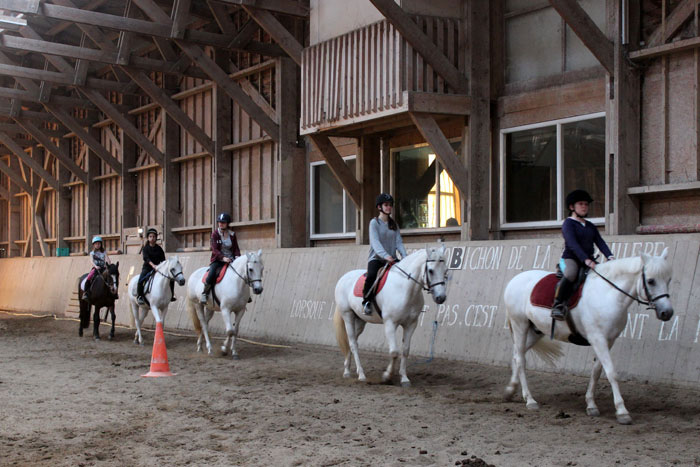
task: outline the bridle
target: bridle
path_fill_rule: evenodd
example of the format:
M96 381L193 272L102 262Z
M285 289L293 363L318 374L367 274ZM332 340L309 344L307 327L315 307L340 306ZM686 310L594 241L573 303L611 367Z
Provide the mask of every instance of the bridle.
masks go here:
M590 269L605 281L621 293L642 305L648 306L646 308L656 310L656 301L660 299L670 297L668 293L661 294L653 298L648 288L646 279L645 266L642 267L642 279L643 289L647 300L641 300L638 298L631 295L625 291L594 269Z
M252 287L255 282L262 283L262 274L260 279L250 279L247 265L251 262L249 257L246 254L246 277L244 278L233 266L233 262L229 263L228 265L234 272L247 286ZM258 263L257 260L252 263Z
M424 265L423 272L424 281L419 281L409 273L408 273L397 265L395 262L393 266L406 276L407 279L411 280L417 284L425 291L432 294L432 290L435 286L447 284L445 279L441 280L443 281L431 283L429 280L428 269L428 263L433 262L440 262L444 263L446 261L443 259L427 259Z
M184 276L182 271L181 271L176 274L174 268L170 268L168 272L170 274L166 274L160 271L158 267L157 266L154 270L154 271L167 279L172 281L177 280L176 277L183 274L183 278L184 280ZM169 259L168 262L170 261Z

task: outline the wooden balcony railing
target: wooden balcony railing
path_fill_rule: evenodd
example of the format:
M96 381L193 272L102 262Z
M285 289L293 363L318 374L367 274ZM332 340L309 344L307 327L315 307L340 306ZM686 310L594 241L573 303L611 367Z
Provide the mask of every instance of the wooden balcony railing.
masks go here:
M313 133L322 130L350 125L408 111L408 94L413 93L454 94L453 90L423 59L388 21L383 20L305 49L302 55L302 101L300 129L302 134ZM459 46L465 41L457 19L419 16L414 19L422 30L460 71L464 72L465 65Z

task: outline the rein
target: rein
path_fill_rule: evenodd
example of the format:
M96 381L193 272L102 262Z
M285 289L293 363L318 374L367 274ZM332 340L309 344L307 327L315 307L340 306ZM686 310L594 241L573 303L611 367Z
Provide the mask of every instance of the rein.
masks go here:
M245 278L239 273L235 269L232 265L233 262L229 263L228 262L228 267L232 269L237 276L248 286L251 287L254 282L261 282L263 278L255 280L251 280L248 273L248 269L246 266L246 278ZM246 265L248 264L249 260L248 258L246 261Z
M668 293L659 295L652 298L646 282L645 268L643 265L642 274L642 279L644 291L647 299L646 301L640 299L635 297L623 290L607 278L594 269L591 270L594 272L605 281L614 288L626 296L630 298L640 304L647 306L647 309L656 309L655 301L667 297L671 297Z

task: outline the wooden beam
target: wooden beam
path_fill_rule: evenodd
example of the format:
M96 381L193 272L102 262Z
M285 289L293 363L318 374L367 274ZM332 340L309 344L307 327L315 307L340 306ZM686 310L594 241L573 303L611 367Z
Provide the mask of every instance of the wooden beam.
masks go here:
M310 12L309 4L308 0L301 1L291 0L215 0L221 3L225 4L243 6L248 6L280 13L307 18Z
M180 39L184 38L186 28L191 18L189 16L189 12L191 4L191 0L175 0L172 10L172 20L171 37Z
M46 101L42 99L39 92L35 92L14 88L0 87L0 97L3 97L11 99L18 99L26 102L39 103L44 104ZM48 102L52 102L64 106L73 106L92 109L95 107L83 99L62 96L58 96L53 94L49 97Z
M455 185L460 191L461 196L466 198L469 194L468 188L467 169L457 156L454 150L433 117L429 114L422 114L410 112L410 115L417 128L424 138L432 148L440 162L444 166Z
M27 193L31 195L33 191L32 189L17 170L10 166L2 160L0 160L0 171L4 173L7 177L19 187Z
M226 34L236 29L235 23L232 20L227 7L222 4L217 3L213 0L205 0L211 12L213 17L222 33ZM252 20L249 20L244 26L252 22Z
M614 75L614 55L613 44L598 27L578 3L574 1L566 0L549 0L551 5L603 66L610 75Z
M183 111L180 108L164 91L153 83L144 73L122 68L145 93L161 106L182 128L190 134L202 145L205 150L211 154L215 154L215 145L209 136Z
M649 48L663 44L680 30L683 25L695 12L695 6L699 0L682 0L666 18L662 18L662 22L649 37L646 47Z
M95 90L81 89L81 92L110 118L137 144L148 153L151 158L162 167L166 158L161 151L138 129L134 125L129 119L112 105L108 100Z
M61 189L60 185L57 180L29 155L11 138L5 132L0 132L0 142L6 146L11 151L24 163L32 169L34 173L40 177L57 192Z
M629 53L630 59L634 61L640 61L689 50L700 48L700 37L694 37L692 38L680 40L665 44L649 47L632 52Z
M324 158L329 168L341 185L346 191L357 207L361 206L362 202L361 198L360 185L353 173L344 161L333 144L327 136L320 133L307 135L308 137Z
M11 199L11 197L9 191L5 188L1 186L0 187L0 197L4 198L5 200L10 201Z
M74 24L71 22L61 22L46 31L46 35L50 36L54 36L68 28ZM81 9L86 10L96 10L101 6L109 0L93 0L81 7ZM53 3L61 4L58 0L52 0L52 4Z
M87 173L79 166L75 162L68 153L64 151L54 144L50 137L41 130L25 119L16 119L17 124L21 126L25 131L42 144L47 151L55 156L63 166L64 166L84 183L88 183Z
M92 136L71 116L63 110L54 104L45 104L45 108L75 134L81 140L101 159L111 167L116 172L120 174L122 171L122 163L117 159L106 149L100 143L97 139Z
M303 47L297 40L268 10L253 8L243 4L243 9L267 32L294 61L297 65L301 66L301 59Z
M268 116L243 90L236 82L229 78L228 74L223 70L198 47L176 39L176 43L191 60L195 63L230 97L239 104L244 111L259 124L264 131L277 142L279 141L279 125Z
M370 0L373 4L401 34L409 43L436 72L445 79L448 84L457 92L463 94L467 94L467 82L466 78L447 58L444 54L432 41L429 37L425 35L406 12L392 0Z
M26 19L16 16L0 15L0 28L4 30L18 30L21 26L26 26L27 22Z

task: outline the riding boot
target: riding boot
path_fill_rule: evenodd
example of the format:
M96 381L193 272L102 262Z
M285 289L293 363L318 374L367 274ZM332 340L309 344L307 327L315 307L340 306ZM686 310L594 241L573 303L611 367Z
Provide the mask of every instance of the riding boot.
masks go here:
M205 283L203 291L200 297L200 303L205 304L207 303L208 299L208 295L211 289L211 284L207 283Z
M89 291L91 287L91 281L86 281L85 288L82 295L82 299L86 301L89 301Z
M573 283L569 281L566 277L562 277L557 286L555 294L555 297L551 313L551 317L555 320L561 321L565 320L568 312L568 302L573 290Z

